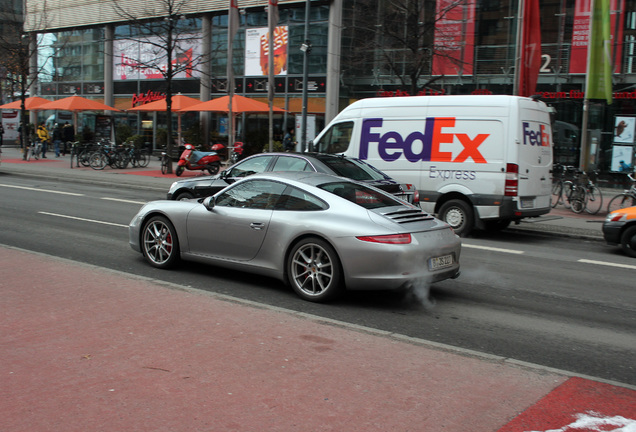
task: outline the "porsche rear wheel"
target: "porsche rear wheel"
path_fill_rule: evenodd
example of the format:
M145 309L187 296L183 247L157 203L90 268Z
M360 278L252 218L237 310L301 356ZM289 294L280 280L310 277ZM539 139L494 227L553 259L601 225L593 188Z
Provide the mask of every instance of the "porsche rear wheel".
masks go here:
M175 229L171 222L166 218L162 216L155 216L148 220L143 226L141 242L141 248L144 256L151 265L158 268L168 268L173 266L179 259L179 244Z
M342 293L344 289L341 265L334 249L326 242L318 238L307 238L302 240L292 248L287 261L287 273L289 282L296 293L303 299L314 302L323 302L333 299Z

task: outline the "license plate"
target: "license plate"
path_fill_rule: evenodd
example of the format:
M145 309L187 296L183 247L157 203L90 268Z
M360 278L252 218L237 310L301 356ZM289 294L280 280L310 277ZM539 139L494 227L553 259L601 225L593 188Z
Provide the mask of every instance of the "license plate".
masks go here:
M436 270L451 266L452 266L454 261L453 258L453 254L442 256L429 259L429 270Z
M521 198L520 200L520 204L522 209L527 209L534 208L534 199L532 198Z

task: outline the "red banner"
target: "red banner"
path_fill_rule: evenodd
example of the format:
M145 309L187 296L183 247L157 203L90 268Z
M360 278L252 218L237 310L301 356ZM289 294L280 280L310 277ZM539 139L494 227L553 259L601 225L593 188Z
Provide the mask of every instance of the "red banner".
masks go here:
M433 64L432 75L473 75L475 15L475 0L467 0L458 3L457 0L438 0L437 5L435 34Z
M576 0L573 28L572 43L570 57L569 74L585 74L587 62L587 48L589 44L589 34L591 10L591 0ZM625 7L625 0L611 0L610 5L610 21L612 40L612 57L614 65L614 73L620 73L623 47L623 32L624 26L623 11Z
M523 22L520 58L520 68L518 78L519 82L518 95L523 96L531 96L535 93L537 81L541 64L541 36L540 19L539 0L524 0Z

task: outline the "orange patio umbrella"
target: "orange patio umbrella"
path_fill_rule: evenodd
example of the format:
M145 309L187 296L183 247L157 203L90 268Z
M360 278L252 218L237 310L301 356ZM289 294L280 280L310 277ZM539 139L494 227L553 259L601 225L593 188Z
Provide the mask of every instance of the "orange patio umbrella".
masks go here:
M49 100L39 97L36 96L32 97L25 98L25 110L35 110L40 109L39 107L50 102ZM21 100L17 100L3 105L0 105L0 109L21 109Z
M50 102L44 105L42 105L37 109L44 110L58 110L75 112L92 110L101 111L120 111L119 109L111 107L100 102L88 99L80 96L74 95L69 97Z
M232 102L232 110L233 114L250 113L258 113L269 112L269 105L265 103L239 95L233 95ZM189 111L229 112L229 96L225 96L214 99L191 106L181 110L182 112ZM273 112L278 113L282 113L286 111L278 107L273 107Z
M78 130L77 113L81 111L120 111L119 109L111 107L100 102L75 95L47 103L37 108L40 110L52 110L69 111L73 113L73 123L76 131Z
M181 118L182 112L179 110L201 103L200 100L180 94L172 95L171 106L171 111L177 113L178 119L178 142L181 143ZM128 109L127 111L137 111L146 112L167 111L167 104L166 99L159 100Z

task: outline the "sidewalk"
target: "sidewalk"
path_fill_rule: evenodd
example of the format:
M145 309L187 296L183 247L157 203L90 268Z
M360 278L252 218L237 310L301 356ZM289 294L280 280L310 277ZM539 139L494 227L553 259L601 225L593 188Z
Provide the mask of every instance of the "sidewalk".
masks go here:
M632 432L636 427L636 388L570 373L299 313L21 250L0 246L0 328L1 402L0 431L292 431L455 431L460 432L582 431L611 430L615 432ZM22 163L17 150L4 149L0 175L16 175L64 178L79 182L104 183L147 188L164 193L176 176L161 176L156 159L145 169L95 171L89 168L70 169L69 157ZM519 225L517 229L544 225L573 230L581 235L591 217L578 215Z
M0 428L3 432L32 431L358 431L455 431L459 432L584 431L608 430L630 432L636 427L636 390L504 358L469 351L209 293L20 250L0 247L1 335ZM615 425L612 429L564 428L575 423Z

